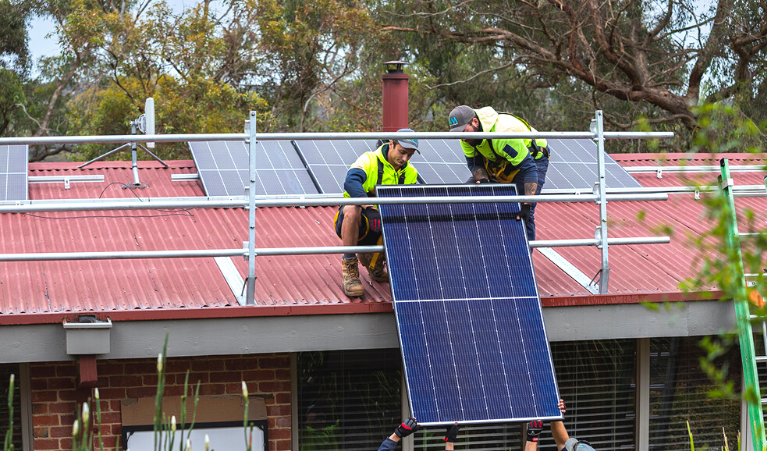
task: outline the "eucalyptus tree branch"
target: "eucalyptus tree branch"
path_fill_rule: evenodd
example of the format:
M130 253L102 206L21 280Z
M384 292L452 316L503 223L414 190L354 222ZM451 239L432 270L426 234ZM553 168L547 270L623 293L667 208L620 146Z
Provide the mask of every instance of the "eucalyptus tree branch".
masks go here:
M673 10L674 0L668 0L668 5L667 10L663 17L653 29L653 30L649 32L644 41L643 45L648 46L660 32L667 27L669 23L672 16Z
M511 62L494 68L484 70L476 73L468 78L461 80L449 83L444 83L431 86L426 84L427 89L432 90L439 88L448 86L452 86L466 83L478 77L487 73L496 72L517 64L516 60Z

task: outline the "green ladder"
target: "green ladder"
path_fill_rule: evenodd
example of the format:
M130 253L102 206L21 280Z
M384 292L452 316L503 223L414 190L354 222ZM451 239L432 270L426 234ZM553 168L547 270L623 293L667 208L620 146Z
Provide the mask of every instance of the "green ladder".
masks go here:
M742 281L734 296L734 300L743 368L745 391L753 393L760 403L748 402L749 423L752 431L753 449L761 451L765 450L765 435L763 411L763 404L767 403L767 399L761 398L757 368L757 362L767 362L767 326L762 317L761 328L764 335L766 348L765 355L756 356L753 335L753 322L759 318L751 314L747 286L746 275L744 271L737 221L734 199L733 186L728 160L724 158L720 160L721 174L718 179L725 201L725 206L728 214L725 219L727 228L726 241L726 246L736 254L733 263L736 277Z

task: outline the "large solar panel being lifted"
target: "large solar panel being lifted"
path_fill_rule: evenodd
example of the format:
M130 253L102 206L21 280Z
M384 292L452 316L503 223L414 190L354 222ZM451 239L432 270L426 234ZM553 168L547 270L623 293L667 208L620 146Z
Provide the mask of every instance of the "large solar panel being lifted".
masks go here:
M241 141L212 141L210 142L193 142L189 143L196 166L206 192L207 196L241 196L245 194L245 187L249 185L249 152L246 143ZM258 141L256 147L257 172L256 195L318 194L317 189L299 156L290 141Z
M518 204L477 203L471 204L381 205L384 239L391 279L391 286L412 413L423 424L462 422L502 422L562 418L557 406L558 392L535 279L523 224L515 220ZM376 193L381 197L515 195L512 185L463 185L459 186L379 186Z
M28 146L24 145L4 145L0 147L0 201L9 201L28 200Z

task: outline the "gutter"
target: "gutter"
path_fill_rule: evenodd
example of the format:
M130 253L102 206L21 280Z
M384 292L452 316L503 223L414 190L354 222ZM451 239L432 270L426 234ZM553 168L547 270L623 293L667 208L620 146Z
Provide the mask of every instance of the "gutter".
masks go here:
M76 322L78 317L83 314L95 315L97 319L105 321L109 318L112 322L131 321L205 319L244 318L315 315L363 314L370 313L393 313L392 302L358 303L301 305L267 306L236 306L188 309L184 308L117 311L82 311L5 314L0 315L0 325L60 324L64 321ZM676 292L637 294L617 294L578 296L554 296L541 298L542 307L570 307L604 305L674 302L682 302L719 299L724 294L720 291L686 293Z

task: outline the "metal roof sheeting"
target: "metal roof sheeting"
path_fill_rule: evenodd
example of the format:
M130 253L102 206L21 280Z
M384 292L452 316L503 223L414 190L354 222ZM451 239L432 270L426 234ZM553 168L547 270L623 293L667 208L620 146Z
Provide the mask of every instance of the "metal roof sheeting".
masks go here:
M213 258L0 263L0 322L18 314L70 314L74 312L143 312L168 317L202 309L226 316L252 314L259 309L266 314L292 314L391 311L389 286L370 282L362 269L365 297L352 300L342 293L340 255L308 255L256 257L256 307L241 308ZM106 211L24 214L0 214L3 239L0 243L0 253L201 249L237 249L247 237L247 212L237 209L196 209L187 211ZM653 236L661 225L669 224L675 229L671 244L611 246L609 296L594 296L536 251L533 258L543 305L565 305L610 302L635 302L643 296L679 294L678 282L691 275L691 265L696 251L689 247L685 234L699 234L707 228L701 203L691 194L672 194L668 202L611 202L608 206L610 237ZM30 163L30 176L53 175L104 175L104 183L73 182L67 191L62 183L30 184L29 199L55 199L204 196L200 181L171 181L171 174L196 172L193 161L174 161L167 170L155 162L139 162L141 182L149 186L141 190L122 189L122 184L133 181L129 162L97 162L80 171L74 163ZM340 245L331 225L337 208L264 208L256 211L257 248ZM540 204L536 211L537 239L592 238L598 222L598 206L584 203ZM600 268L600 251L592 246L555 249L589 278ZM662 180L654 174L634 174L644 186L681 186L686 176L664 172ZM655 154L612 155L622 166L649 165L659 156ZM738 198L736 204L757 211L759 221L764 221L766 199ZM764 173L733 173L737 184L761 184ZM760 163L752 155L729 155L733 165ZM244 279L247 270L246 261L235 257L234 264ZM669 163L685 156L668 155ZM702 175L715 182L716 173ZM641 211L646 212L644 221L637 219ZM702 159L696 164L713 164Z

